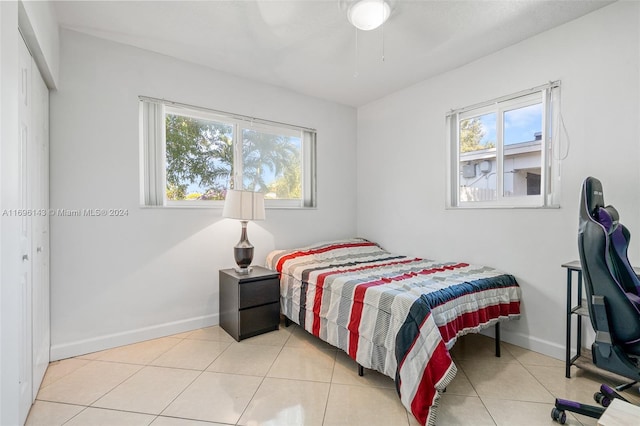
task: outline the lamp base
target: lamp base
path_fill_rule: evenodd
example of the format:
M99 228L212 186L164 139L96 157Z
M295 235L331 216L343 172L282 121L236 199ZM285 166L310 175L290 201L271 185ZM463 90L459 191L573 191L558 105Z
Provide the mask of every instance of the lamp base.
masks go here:
M251 265L253 258L254 251L254 247L247 241L243 242L241 241L234 248L234 258L239 269L243 269L247 268Z
M247 221L241 221L242 227L242 231L240 240L234 248L234 257L237 265L236 272L242 275L246 275L250 273L250 265L252 261L254 252L254 248L252 244L248 241L247 234Z
M252 272L252 268L250 267L235 267L234 270L238 275L248 275Z

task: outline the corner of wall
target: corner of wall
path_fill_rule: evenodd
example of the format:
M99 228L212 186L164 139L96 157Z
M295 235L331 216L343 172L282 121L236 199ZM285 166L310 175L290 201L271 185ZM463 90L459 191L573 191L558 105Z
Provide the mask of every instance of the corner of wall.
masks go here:
M39 70L49 89L56 89L59 82L60 43L59 38L59 27L53 6L51 2L20 1L18 4L18 26L23 37L37 65Z

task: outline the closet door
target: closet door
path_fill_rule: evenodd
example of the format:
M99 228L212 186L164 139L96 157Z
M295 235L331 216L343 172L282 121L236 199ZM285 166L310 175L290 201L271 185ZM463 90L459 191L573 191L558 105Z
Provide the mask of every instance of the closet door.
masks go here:
M33 366L32 355L32 261L33 257L31 252L32 222L28 213L31 209L30 174L30 156L32 152L30 144L31 118L31 86L32 58L25 44L20 39L19 54L20 92L18 113L19 119L19 183L20 193L18 211L22 213L20 217L20 246L21 264L19 290L19 298L20 322L19 326L20 344L19 391L20 405L19 410L20 422L24 422L32 403L33 387L32 370Z
M33 378L33 401L36 396L49 362L50 344L50 303L49 280L49 217L48 213L49 205L49 91L36 66L32 59L31 122L31 154L28 174L32 177L31 190L32 194L31 201L34 214L31 218L32 224L32 251L33 255L32 272L32 306Z
M49 363L50 341L49 245L49 95L48 90L26 45L20 37L19 57L20 79L19 117L20 137L19 143L20 163L19 171L20 205L20 253L22 258L20 278L20 364L19 369L20 403L19 413L21 423L25 421L31 406L35 398Z

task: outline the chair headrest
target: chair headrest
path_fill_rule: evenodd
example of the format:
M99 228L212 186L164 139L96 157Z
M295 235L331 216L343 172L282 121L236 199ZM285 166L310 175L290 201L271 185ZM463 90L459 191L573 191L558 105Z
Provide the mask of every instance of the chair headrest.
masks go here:
M598 209L604 207L604 201L602 185L599 180L593 177L587 177L583 183L581 199L580 216L583 221L594 220L598 220Z
M610 234L617 228L619 219L619 215L616 209L612 206L607 206L598 208L598 213L597 220L601 225L605 227L606 231Z

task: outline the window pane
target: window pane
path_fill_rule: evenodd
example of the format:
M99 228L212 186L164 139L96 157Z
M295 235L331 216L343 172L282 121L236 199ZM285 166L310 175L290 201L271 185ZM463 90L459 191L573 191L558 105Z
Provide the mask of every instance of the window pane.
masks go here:
M262 131L251 129L242 129L243 139L242 153L243 159L242 170L243 188L247 190L265 193L265 199L302 199L302 157L301 153L302 143L302 136L292 136Z
M542 102L524 107L505 111L503 115L503 124L504 156L503 160L504 180L504 197L535 195L540 195L542 154Z
M233 158L233 126L228 124L186 116L174 114L166 114L166 191L167 199L172 201L183 200L223 200L227 190L232 172Z
M493 201L497 200L496 161L496 113L490 113L474 117L462 119L459 123L459 202Z

